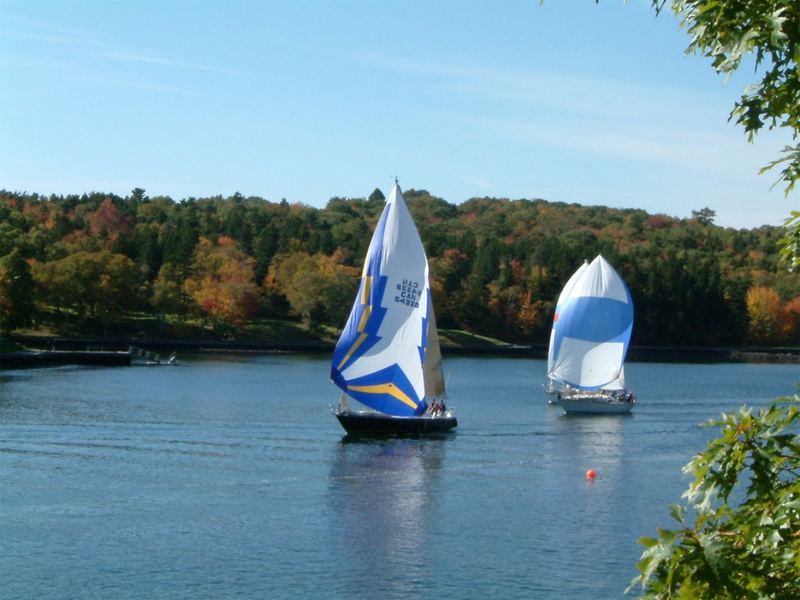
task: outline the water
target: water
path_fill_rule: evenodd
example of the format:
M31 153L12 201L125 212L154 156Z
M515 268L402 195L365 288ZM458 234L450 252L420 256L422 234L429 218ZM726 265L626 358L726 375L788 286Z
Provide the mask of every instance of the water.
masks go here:
M456 433L438 439L348 443L327 405L338 400L337 390L327 380L329 364L325 356L186 356L178 367L68 368L0 373L0 598L436 598L620 598L633 575L642 549L635 540L670 524L667 505L678 501L687 484L680 469L715 433L697 425L744 403L759 406L794 391L800 372L796 365L738 364L694 365L632 363L625 372L640 401L630 416L568 417L546 403L543 360L446 358L449 393L461 423ZM594 483L583 477L589 467L598 471Z

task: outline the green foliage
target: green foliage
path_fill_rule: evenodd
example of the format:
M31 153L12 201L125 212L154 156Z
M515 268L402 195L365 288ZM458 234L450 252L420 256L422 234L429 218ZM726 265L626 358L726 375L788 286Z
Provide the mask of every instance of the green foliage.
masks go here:
M270 280L277 290L286 297L294 314L302 319L313 329L325 323L331 323L343 328L358 288L358 270L341 264L337 256L331 257L320 254L310 255L304 251L278 256L270 271Z
M0 331L7 333L17 327L29 325L35 313L33 298L34 285L30 267L27 263L18 249L14 249L9 255L0 259Z
M107 323L114 317L133 307L139 283L139 272L134 262L125 256L104 250L99 252L77 252L60 259L34 265L33 275L43 303L61 308L68 307L75 311L82 321L89 313Z
M182 321L201 314L209 323L245 331L249 319L298 317L315 326L342 327L351 305L366 248L383 206L382 194L374 191L368 199L332 198L324 209L238 196L173 200L134 191L126 200L108 194L45 197L0 191L0 249L17 252L33 270L36 287L26 298L33 298L46 316L79 328L91 316L106 322L123 319L129 309ZM771 288L777 294L780 305L758 315L781 323L771 340L778 345L796 338L784 307L800 294L800 275L779 269L778 242L784 231L770 226L749 230L724 229L710 223L712 209L704 209L686 220L632 210L528 200L474 198L456 206L423 190L407 190L408 203L428 253L438 324L522 343L545 343L551 323L553 303L564 283L581 262L602 252L618 269L629 284L636 306L635 345L735 345L745 343L750 329L746 296L751 287ZM296 283L278 274L287 256L316 257L302 268ZM95 289L102 272L106 287L115 289L110 300L100 300ZM127 267L108 270L115 261Z
M683 468L693 479L684 495L685 504L672 506L671 512L678 525L675 530L661 529L657 538L643 538L639 541L646 548L638 565L640 573L632 582L629 590L640 588L644 599L684 598L701 599L800 598L800 438L796 435L800 401L799 395L781 400L754 415L750 409L744 407L737 413L725 414L708 425L721 428L721 434Z
M172 263L165 263L161 267L156 278L153 283L152 288L153 295L152 302L155 309L163 314L185 314L189 307L189 299L185 290L186 274L186 269Z
M781 259L787 264L790 270L800 270L800 211L792 211L790 217L785 220L786 235L779 240Z
M717 212L707 207L704 208L696 211L694 209L692 212L692 217L700 223L704 225L712 225Z

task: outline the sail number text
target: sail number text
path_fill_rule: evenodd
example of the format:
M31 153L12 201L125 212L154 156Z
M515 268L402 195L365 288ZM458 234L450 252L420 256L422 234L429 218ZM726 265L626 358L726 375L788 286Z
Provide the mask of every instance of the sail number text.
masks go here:
M404 304L410 307L419 308L420 291L421 287L418 282L406 279L403 279L401 283L396 284L396 294L394 299L396 303Z

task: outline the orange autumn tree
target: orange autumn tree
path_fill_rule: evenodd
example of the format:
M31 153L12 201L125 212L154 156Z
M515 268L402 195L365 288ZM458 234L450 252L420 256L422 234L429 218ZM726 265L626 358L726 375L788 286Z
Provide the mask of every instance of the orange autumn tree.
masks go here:
M258 309L259 299L259 291L253 280L254 274L254 260L238 248L234 240L222 235L216 242L201 237L193 255L191 274L185 282L186 293L194 302L201 313L207 317L216 328L241 328Z
M798 296L789 301L784 308L787 319L786 320L786 332L788 341L795 344L800 343L800 296Z
M776 291L772 288L761 286L754 286L748 290L746 300L749 322L749 327L748 331L750 339L755 343L772 344L778 343L784 340L786 329L787 314Z

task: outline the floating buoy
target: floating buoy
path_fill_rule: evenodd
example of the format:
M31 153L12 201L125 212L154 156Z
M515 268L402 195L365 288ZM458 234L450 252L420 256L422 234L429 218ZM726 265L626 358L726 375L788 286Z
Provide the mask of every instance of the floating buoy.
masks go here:
M587 470L585 475L587 480L593 481L596 477L596 473L595 469L591 469Z

